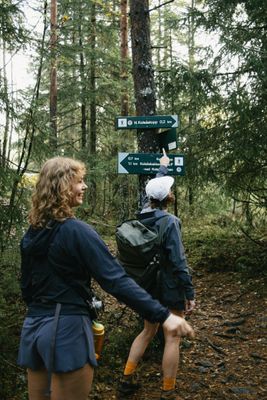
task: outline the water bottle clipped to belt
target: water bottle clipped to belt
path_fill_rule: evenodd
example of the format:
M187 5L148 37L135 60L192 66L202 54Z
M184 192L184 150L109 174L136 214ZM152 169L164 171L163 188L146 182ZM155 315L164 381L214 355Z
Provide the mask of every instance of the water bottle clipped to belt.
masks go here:
M95 355L97 360L101 359L100 358L103 347L104 341L104 336L105 332L104 325L100 323L97 321L93 320L92 323L92 328L94 337Z
M90 313L92 321L92 327L94 339L95 353L96 359L99 360L100 358L103 347L104 341L104 335L105 331L104 329L104 325L97 321L100 313L103 309L103 302L94 295L91 300L90 305Z

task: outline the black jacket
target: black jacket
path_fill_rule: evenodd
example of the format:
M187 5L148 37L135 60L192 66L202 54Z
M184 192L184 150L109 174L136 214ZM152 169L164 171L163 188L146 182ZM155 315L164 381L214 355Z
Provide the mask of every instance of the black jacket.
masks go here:
M21 284L22 296L28 306L28 316L47 315L53 314L56 302L62 304L61 314L84 314L88 312L85 306L84 300L77 292L74 286L78 287L86 292L90 285L91 278L95 279L104 290L129 306L143 317L152 322L164 322L169 314L168 310L153 299L128 276L116 259L112 256L107 247L96 232L87 224L72 217L63 223L53 222L50 227L42 229L34 229L30 227L21 241Z

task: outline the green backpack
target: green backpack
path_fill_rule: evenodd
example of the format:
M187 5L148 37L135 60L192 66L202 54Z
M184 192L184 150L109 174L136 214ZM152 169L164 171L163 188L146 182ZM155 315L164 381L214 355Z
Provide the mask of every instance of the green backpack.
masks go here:
M163 236L168 220L167 215L160 218L161 220L159 231L155 228L154 229L145 225L139 219L133 219L125 221L117 226L115 235L117 244L117 258L124 268L128 275L132 277L136 282L146 290L150 292L157 286L157 277L160 266L161 247Z

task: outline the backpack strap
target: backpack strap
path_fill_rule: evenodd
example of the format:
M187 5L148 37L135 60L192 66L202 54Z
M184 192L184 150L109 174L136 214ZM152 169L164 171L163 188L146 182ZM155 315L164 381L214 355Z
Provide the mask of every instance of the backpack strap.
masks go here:
M61 303L57 303L54 317L52 325L52 333L50 345L49 359L48 372L48 384L47 389L44 395L50 398L51 392L51 388L52 376L54 365L55 349L56 337L59 319L61 308Z
M160 222L158 235L157 240L157 244L158 250L152 258L146 267L144 273L140 278L135 281L151 294L158 296L157 295L159 288L159 281L160 263L162 252L161 245L163 240L163 236L168 222L169 215L164 215L158 219ZM156 273L156 286L151 288L151 279ZM152 293L151 291L152 288Z

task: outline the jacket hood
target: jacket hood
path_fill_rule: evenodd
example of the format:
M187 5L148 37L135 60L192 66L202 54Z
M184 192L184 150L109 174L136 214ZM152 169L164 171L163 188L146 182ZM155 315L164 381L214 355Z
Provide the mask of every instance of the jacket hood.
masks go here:
M138 215L138 219L144 223L145 225L152 226L156 223L155 222L164 216L169 215L169 214L167 211L158 209L151 209L151 210L143 212L142 212Z
M34 229L31 225L23 237L21 241L21 249L25 254L29 255L33 255L42 256L47 254L49 250L50 245L53 241L61 225L62 224L56 221L53 221L44 228L38 229Z

